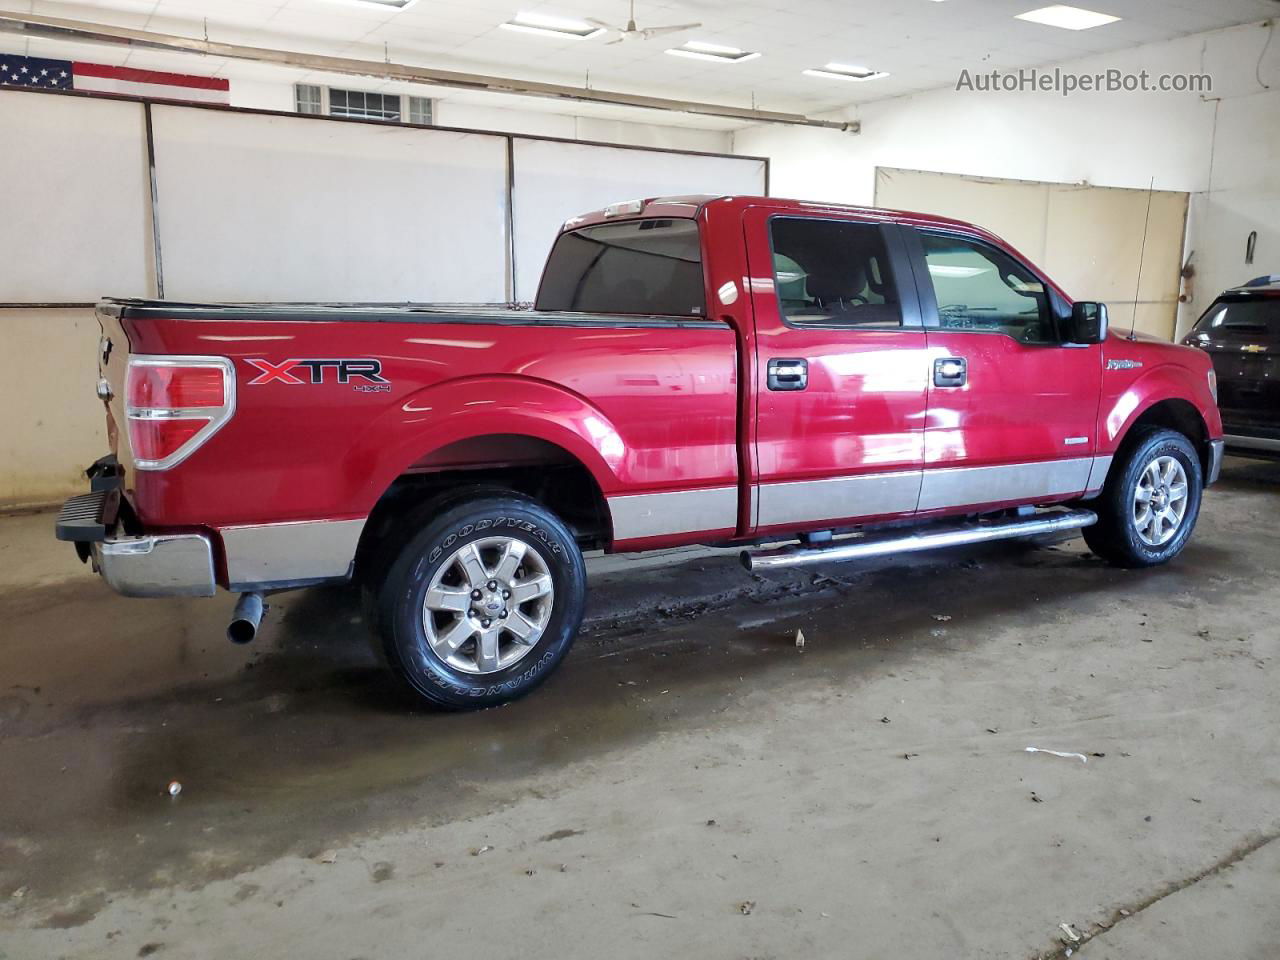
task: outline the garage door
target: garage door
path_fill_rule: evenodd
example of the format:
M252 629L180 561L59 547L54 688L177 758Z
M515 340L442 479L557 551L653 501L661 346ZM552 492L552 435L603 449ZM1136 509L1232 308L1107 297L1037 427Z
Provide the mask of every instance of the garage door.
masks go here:
M1136 317L1136 329L1172 341L1175 332L1188 200L1187 193L975 177L891 168L877 168L875 200L876 206L934 213L973 222L1003 237L1044 270L1074 298L1103 300L1109 306L1113 327L1127 330ZM1143 240L1149 200L1150 218Z

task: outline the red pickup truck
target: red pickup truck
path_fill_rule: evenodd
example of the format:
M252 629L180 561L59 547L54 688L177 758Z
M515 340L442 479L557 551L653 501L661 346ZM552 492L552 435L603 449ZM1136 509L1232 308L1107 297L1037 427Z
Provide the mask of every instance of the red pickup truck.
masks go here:
M563 659L581 622L586 578L581 550L634 551L692 543L742 545L749 569L860 557L1080 528L1092 550L1121 565L1158 565L1180 552L1195 526L1203 488L1217 477L1224 445L1210 360L1199 350L1108 331L1106 306L1069 297L1000 239L968 223L914 214L754 197L674 197L625 202L567 221L550 254L533 309L439 305L213 304L108 299L100 304L100 382L113 452L89 468L91 492L67 502L56 527L118 592L133 596L213 595L219 586L242 594L228 633L234 640L252 639L268 592L357 578L391 666L426 700L445 709L490 706L531 690Z

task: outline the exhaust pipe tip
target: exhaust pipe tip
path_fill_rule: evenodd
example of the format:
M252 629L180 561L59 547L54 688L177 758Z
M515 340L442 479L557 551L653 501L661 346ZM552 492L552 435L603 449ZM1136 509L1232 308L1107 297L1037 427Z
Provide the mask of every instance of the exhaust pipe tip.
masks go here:
M227 638L233 643L240 645L248 644L255 638L258 625L247 619L233 619L227 627Z
M227 638L233 643L241 645L251 642L256 636L266 609L262 593L257 592L243 593L237 602L227 629Z
M739 555L739 559L742 566L747 572L753 572L753 561L752 554L746 550L742 550Z

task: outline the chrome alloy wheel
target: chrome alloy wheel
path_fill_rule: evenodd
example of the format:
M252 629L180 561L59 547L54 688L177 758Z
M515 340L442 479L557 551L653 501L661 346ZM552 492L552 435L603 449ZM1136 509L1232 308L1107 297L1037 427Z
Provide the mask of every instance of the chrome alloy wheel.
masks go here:
M1171 456L1160 456L1148 464L1139 476L1134 492L1132 520L1139 539L1149 547L1159 547L1169 542L1180 529L1189 504L1189 485L1185 469L1179 460Z
M503 670L519 661L537 644L549 622L553 608L554 590L550 569L536 548L521 540L505 537L492 537L471 542L455 551L436 571L424 596L423 623L428 642L435 655L454 669L471 674L488 674Z

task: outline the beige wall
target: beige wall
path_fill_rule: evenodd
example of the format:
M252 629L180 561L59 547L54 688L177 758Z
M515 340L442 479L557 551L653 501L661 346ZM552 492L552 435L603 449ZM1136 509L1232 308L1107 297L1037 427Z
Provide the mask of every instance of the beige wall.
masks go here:
M95 396L98 325L91 309L0 309L0 329L8 361L0 404L0 510L42 504L86 491L83 469L108 451L102 406Z
M1134 321L1136 296L1136 329L1171 341L1175 334L1188 198L1187 193L1037 182L882 168L876 174L875 203L878 207L926 211L977 223L1007 240L1058 283L1073 299L1101 300L1108 305L1113 326L1127 330Z

